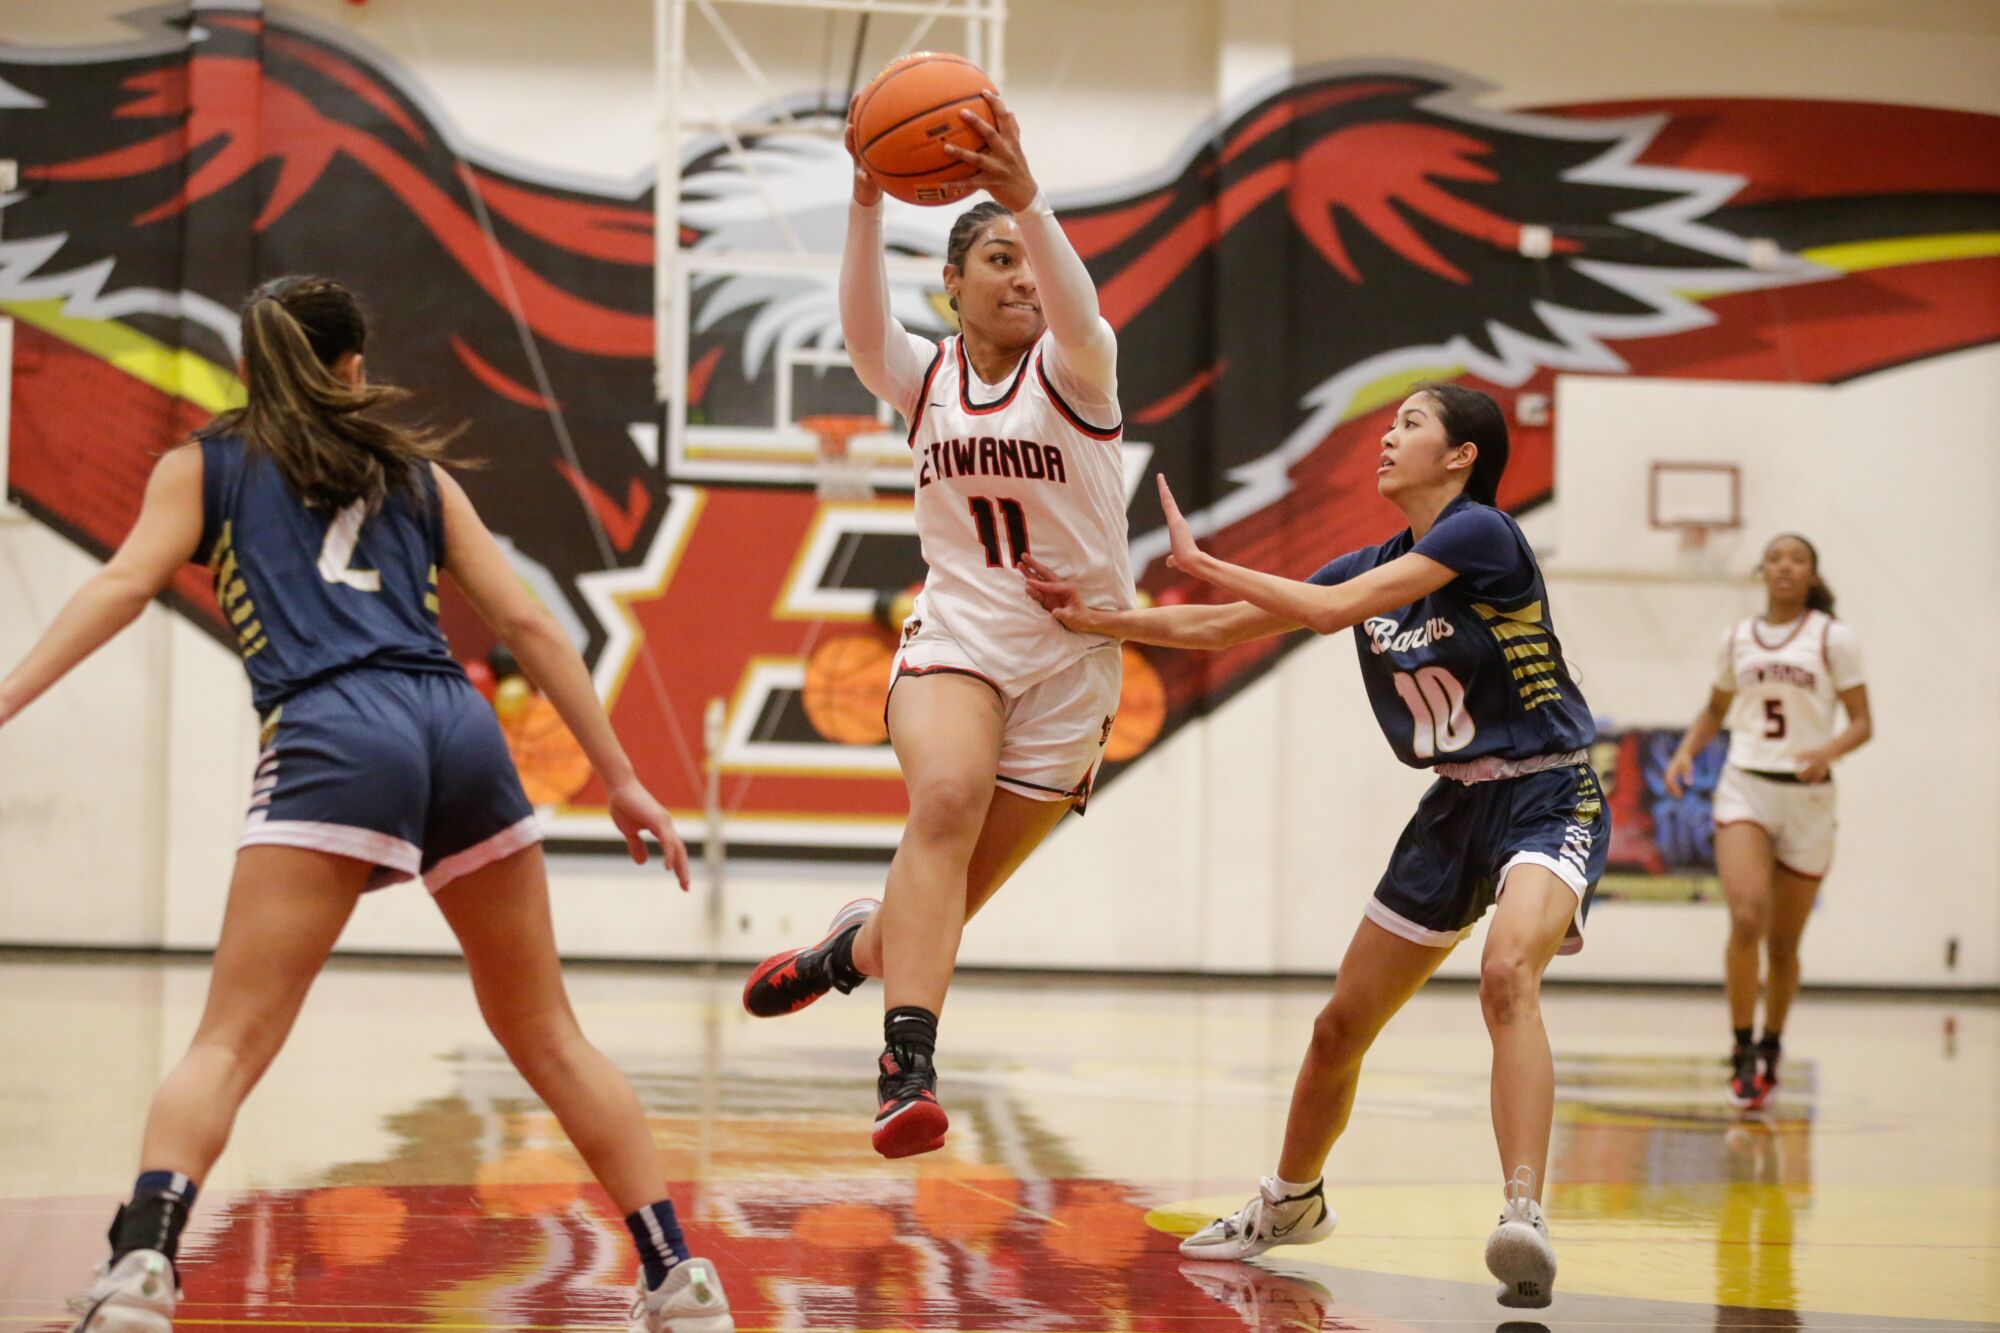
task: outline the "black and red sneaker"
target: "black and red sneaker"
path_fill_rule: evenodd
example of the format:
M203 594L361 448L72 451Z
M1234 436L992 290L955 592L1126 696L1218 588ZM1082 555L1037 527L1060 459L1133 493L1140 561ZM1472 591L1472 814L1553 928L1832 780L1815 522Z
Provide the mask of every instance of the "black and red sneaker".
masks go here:
M1757 1048L1750 1045L1739 1045L1734 1048L1731 1062L1732 1072L1729 1080L1727 1096L1730 1105L1738 1109L1755 1110L1761 1108L1768 1091L1761 1086L1762 1076Z
M799 1011L834 989L848 994L866 978L857 973L840 977L834 961L835 947L844 935L857 931L880 906L876 899L861 899L847 904L836 914L825 937L815 946L789 950L768 958L754 969L743 990L743 1005L750 1014L761 1017L781 1016Z
M1762 1108L1775 1096L1779 1084L1778 1067L1782 1054L1780 1045L1768 1038L1761 1040L1757 1048L1758 1071L1755 1078L1756 1098L1755 1106Z
M893 1045L885 1049L879 1059L878 1092L879 1105L872 1136L874 1149L886 1158L901 1158L941 1149L948 1126L948 1117L935 1096L935 1067L929 1053Z

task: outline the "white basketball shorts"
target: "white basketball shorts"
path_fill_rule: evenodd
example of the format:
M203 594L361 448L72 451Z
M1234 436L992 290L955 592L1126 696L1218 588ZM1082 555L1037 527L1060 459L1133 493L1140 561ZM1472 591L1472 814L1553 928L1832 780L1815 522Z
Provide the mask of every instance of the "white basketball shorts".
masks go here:
M962 674L985 682L1001 697L1005 721L995 780L1002 788L1035 800L1072 800L1083 810L1116 714L1122 683L1121 646L1111 643L1088 650L1076 661L1011 698L934 619L926 618L907 630L892 667L891 693L900 680L942 672Z
M1729 765L1725 767L1712 797L1716 828L1743 821L1761 826L1770 837L1778 866L1796 875L1819 879L1827 873L1833 856L1837 821L1834 783L1826 782L1816 784L1794 783L1770 778Z

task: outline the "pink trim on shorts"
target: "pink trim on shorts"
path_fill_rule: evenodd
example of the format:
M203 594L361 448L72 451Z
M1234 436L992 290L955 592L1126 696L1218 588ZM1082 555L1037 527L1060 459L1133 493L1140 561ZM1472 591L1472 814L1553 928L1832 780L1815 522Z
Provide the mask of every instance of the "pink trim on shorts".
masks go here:
M1418 924L1401 915L1372 895L1364 906L1364 916L1388 932L1415 944L1441 948L1451 948L1468 936L1473 928L1469 926L1457 931L1438 931Z
M400 877L416 877L421 863L421 850L406 840L373 830L324 822L288 820L263 820L248 826L240 840L239 847L260 845L283 846L352 858L390 869Z
M458 879L482 869L502 859L539 842L542 837L538 818L531 814L498 834L442 860L422 876L427 888L434 895Z

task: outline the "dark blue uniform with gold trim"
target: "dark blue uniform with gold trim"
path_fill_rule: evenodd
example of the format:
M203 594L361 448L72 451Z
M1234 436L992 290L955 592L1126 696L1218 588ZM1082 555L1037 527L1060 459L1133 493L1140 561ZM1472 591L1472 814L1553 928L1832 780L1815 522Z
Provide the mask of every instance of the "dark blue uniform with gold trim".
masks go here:
M1506 513L1461 496L1446 507L1421 541L1407 529L1387 542L1338 557L1309 578L1318 585L1338 584L1414 551L1450 568L1458 577L1410 606L1354 628L1365 689L1386 737L1402 762L1441 773L1403 836L1368 911L1377 923L1414 942L1446 946L1462 936L1496 898L1515 864L1543 864L1578 893L1579 909L1565 953L1581 947L1581 923L1607 854L1609 817L1585 752L1595 737L1594 721L1563 655L1539 568L1522 531Z
M467 681L438 627L437 579L445 548L442 501L428 466L372 509L358 502L335 513L309 508L295 496L275 462L234 435L202 439L204 526L199 552L213 574L219 603L234 632L264 729L243 845L287 845L361 859L376 865L376 884L422 874L432 890L538 840L539 832L492 710Z

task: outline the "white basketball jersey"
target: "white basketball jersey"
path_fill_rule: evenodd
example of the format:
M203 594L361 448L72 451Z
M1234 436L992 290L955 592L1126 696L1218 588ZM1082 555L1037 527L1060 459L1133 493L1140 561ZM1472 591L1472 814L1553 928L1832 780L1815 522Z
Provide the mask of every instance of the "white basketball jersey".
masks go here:
M1130 564L1119 421L1099 426L1083 419L1064 402L1043 367L1044 334L1004 385L990 388L977 381L956 335L939 345L915 403L910 431L917 525L928 574L915 614L939 623L1007 696L1012 697L1111 639L1069 631L1029 596L1016 560L1029 552L1060 577L1074 582L1090 606L1129 610L1136 602Z
M1770 626L1754 616L1737 624L1726 634L1714 686L1736 694L1727 723L1730 734L1728 763L1752 771L1795 773L1804 765L1800 756L1829 742L1838 728L1838 694L1863 682L1858 642L1849 627L1820 611L1809 611L1788 625Z

